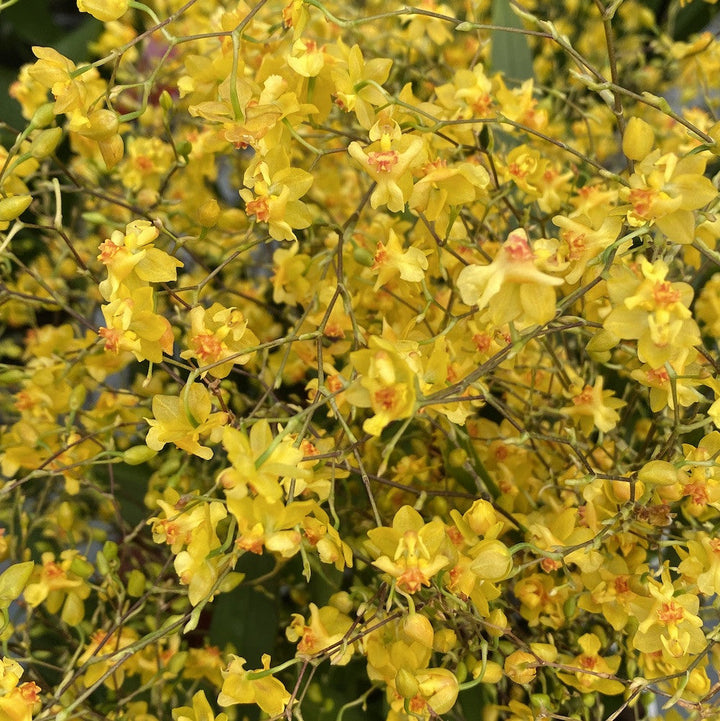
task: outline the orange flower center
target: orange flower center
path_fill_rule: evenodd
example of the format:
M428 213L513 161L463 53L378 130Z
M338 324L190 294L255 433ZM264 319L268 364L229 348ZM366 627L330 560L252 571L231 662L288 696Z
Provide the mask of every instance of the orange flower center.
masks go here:
M584 388L582 392L573 398L573 402L575 406L582 405L588 405L592 404L593 396L593 388L589 385Z
M648 374L647 372L648 381L652 383L656 383L661 386L664 386L669 380L669 376L666 369L662 368L648 370Z
M382 388L374 392L374 399L377 405L386 410L391 410L395 405L397 401L397 393L395 388Z
M214 334L201 334L194 337L191 342L196 356L203 361L213 361L219 358L222 351L222 343Z
M105 339L105 344L104 349L109 352L118 353L119 351L119 345L122 333L116 329L110 329L102 326L98 331L98 334Z
M649 189L634 189L630 191L629 198L632 205L634 214L643 219L647 220L652 217L651 210L656 193L656 191Z
M399 577L397 583L397 587L410 593L414 593L419 590L422 585L429 585L429 581L426 575L417 566L413 566L406 569Z
M624 594L628 592L629 588L628 577L624 575L620 575L615 578L614 583L616 594Z
M476 349L480 352L486 352L489 350L491 343L491 338L489 334L483 333L480 333L473 335L472 340L475 345Z
M656 305L662 307L666 307L680 301L680 292L672 288L670 283L666 281L656 283L653 289L653 297Z
M106 265L122 250L128 250L122 246L117 245L109 240L105 240L99 247L100 253L96 258Z
M694 482L683 486L683 495L691 497L693 503L697 505L704 505L708 503L709 497L707 489L705 485L698 482Z
M582 255L586 248L585 238L586 238L585 234L572 231L565 231L562 236L568 246L569 254L569 258L572 260L578 260Z
M490 114L490 110L493 102L490 96L486 93L478 96L470 105L471 109L476 116L484 117Z
M503 246L504 253L514 262L521 262L533 260L534 256L533 252L528 243L527 239L518 233L512 233Z
M393 150L389 150L387 151L379 151L371 152L368 156L368 161L370 165L375 167L379 173L389 173L395 165L399 162L399 155L397 151Z
M253 215L261 222L267 222L269 218L270 213L268 199L265 197L259 197L246 203L246 213L249 215Z
M33 705L40 700L39 697L39 693L41 690L39 686L33 682L27 682L20 685L18 689L23 700L25 702L29 705Z
M557 570L562 567L562 563L554 559L548 558L543 558L540 564L542 569L547 573L550 573Z
M656 611L658 619L665 624L677 623L684 618L684 609L674 601L667 602L663 602L660 609Z

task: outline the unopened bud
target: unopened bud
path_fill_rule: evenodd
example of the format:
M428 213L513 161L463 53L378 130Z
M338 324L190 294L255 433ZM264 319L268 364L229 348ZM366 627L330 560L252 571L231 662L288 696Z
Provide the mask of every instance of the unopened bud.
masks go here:
M34 113L30 122L31 126L37 128L43 128L48 126L54 120L55 116L54 108L55 102L47 102L40 106Z
M647 156L652 150L654 143L654 133L650 125L643 120L637 117L631 117L628 122L624 133L622 145L623 153L629 158L633 160L641 160Z
M220 207L216 199L212 198L201 205L197 214L197 219L201 226L205 228L211 228L216 225L220 214Z
M99 147L107 169L110 170L116 166L122 158L124 153L124 146L123 141L120 135L116 134L107 140L99 141Z
M33 140L30 148L30 152L33 157L37 159L42 159L47 157L53 153L62 139L63 131L58 127L44 129Z
M357 246L353 250L353 257L358 264L368 267L372 266L374 262L374 256L367 249Z
M128 448L123 454L123 461L129 465L139 465L146 462L158 454L157 452L149 448L145 445L139 445Z
M398 693L404 698L410 699L416 696L419 690L419 685L417 680L413 674L405 668L401 668L397 673L395 679L395 685Z
M133 569L128 576L126 587L129 596L136 598L140 597L144 593L146 580L142 572L136 569Z
M0 199L0 222L8 222L16 219L28 208L32 201L31 195L16 195Z

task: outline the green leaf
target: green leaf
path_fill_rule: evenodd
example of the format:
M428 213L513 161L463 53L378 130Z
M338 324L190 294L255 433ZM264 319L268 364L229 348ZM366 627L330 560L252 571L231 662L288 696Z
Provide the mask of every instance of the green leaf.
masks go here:
M693 2L683 8L678 12L673 30L673 39L683 41L689 40L690 36L703 31L710 22L720 11L717 7L714 7L704 2Z
M3 12L2 17L3 24L8 23L14 35L32 45L51 45L64 35L65 30L53 21L53 14L50 8L48 0L22 0Z
M71 32L65 35L53 45L56 50L70 59L74 62L79 63L87 59L88 55L87 46L92 42L98 38L103 27L103 23L93 18L89 18L78 27Z
M506 80L521 82L533 77L532 58L527 38L524 34L508 32L497 29L492 32L492 39L491 60L492 70L502 72ZM497 26L522 29L522 22L511 9L510 0L494 0L492 10L492 23Z
M209 632L210 642L222 648L229 642L233 644L239 654L247 660L247 668L259 668L262 654L271 652L275 645L278 626L278 606L262 591L255 587L242 584L230 592L217 596L209 610L211 617ZM273 568L274 562L270 556L254 556L247 554L240 559L238 566L246 573L249 579L265 574Z

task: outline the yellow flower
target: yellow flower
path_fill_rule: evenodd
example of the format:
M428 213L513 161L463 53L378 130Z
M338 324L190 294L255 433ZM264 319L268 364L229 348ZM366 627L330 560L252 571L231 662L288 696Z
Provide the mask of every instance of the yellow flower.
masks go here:
M388 235L387 243L378 242L374 258L372 269L378 273L374 288L375 291L399 274L400 279L411 282L419 282L424 279L428 264L426 256L419 248L411 247L404 251L395 232L390 228Z
M635 171L629 179L629 188L621 189L621 197L630 204L627 214L627 222L632 226L638 227L647 223L656 225L671 241L683 244L690 244L694 241L695 221L693 211L703 207L716 198L718 192L711 180L705 177L706 160L700 154L688 155L680 159L673 153L662 155L660 150L651 151L653 144L651 127L644 122L629 122L623 142L623 148L628 156L636 159ZM647 155L640 157L647 150Z
M227 721L227 714L223 713L216 716L215 715L205 695L205 691L198 691L192 698L192 707L180 707L172 710L172 715L173 721Z
M705 635L702 629L702 619L698 616L699 602L698 596L692 593L677 594L666 568L662 575L662 584L650 578L648 588L651 597L637 599L631 605L632 612L640 621L638 628L632 640L632 646L640 652L648 654L660 652L667 658L676 658L699 653L706 645Z
M155 303L153 287L146 286L130 291L122 287L117 298L102 306L102 310L106 325L98 330L98 335L105 340L105 351L117 354L122 351L131 351L138 361L148 360L153 363L162 363L164 353L172 356L173 344L173 333L169 322L164 316L154 312Z
M312 218L306 205L299 200L312 186L313 176L304 170L290 167L287 156L281 147L276 147L247 171L244 177L245 188L240 190L240 195L245 202L245 209L247 216L259 222L267 223L270 236L276 240L297 240L293 230L307 228L312 223Z
M110 22L118 19L128 10L128 0L77 0L77 6L80 11L89 13L97 19L103 22Z
M351 659L354 651L352 644L342 644L347 637L347 633L353 625L351 618L332 606L324 606L319 609L315 603L309 603L310 617L308 623L300 614L293 614L291 624L286 630L286 636L290 642L299 642L297 646L297 655L303 657L313 657L321 655L327 649L333 648L328 653L332 665L346 665Z
M466 266L459 274L456 284L464 304L471 306L477 305L480 310L489 308L493 321L497 326L520 318L523 322L542 324L552 319L555 314L555 286L562 285L563 280L544 273L537 266L537 260L523 229L512 231L492 262L487 266L474 265Z
M316 77L321 72L325 64L325 56L324 49L318 45L315 41L303 38L300 38L294 42L292 49L292 55L286 59L288 64L297 74L307 78Z
M572 397L573 406L567 406L561 409L567 415L578 419L583 433L588 434L595 428L601 432L606 433L615 428L620 418L617 410L625 405L624 401L614 398L614 391L603 391L604 378L598 375L593 386L587 385Z
M102 630L98 630L93 633L84 652L77 660L77 666L88 666L83 676L83 683L87 689L113 668L113 672L105 677L103 684L107 687L117 691L122 685L126 674L131 675L137 673L138 667L138 655L122 651L138 640L138 632L127 626L123 626L118 630L107 633ZM119 664L120 657L130 655Z
M262 419L253 425L248 434L238 429L228 426L223 429L222 442L232 466L220 472L218 479L224 490L228 500L239 499L249 494L262 496L270 501L280 501L283 497L283 485L289 488L292 478L299 482L309 478L310 474L307 469L300 468L304 452L293 444L288 435L276 440L268 422Z
M642 257L640 265L613 267L608 282L608 292L613 309L605 319L603 326L618 338L638 340L637 352L639 360L655 368L663 368L666 362L676 359L687 349L700 343L699 330L688 309L694 295L690 284L665 280L670 268L664 261L658 260L653 263Z
M373 435L379 435L391 421L411 416L415 409L416 393L416 374L404 357L397 352L395 344L389 340L375 336L371 336L368 349L353 352L350 356L352 364L360 374L360 378L346 392L346 398L351 404L361 407L370 407L375 415L364 422L363 429Z
M146 438L146 443L151 450L160 451L169 441L189 453L209 460L213 454L210 448L200 445L199 440L202 435L206 435L225 424L227 415L223 412L212 413L212 400L209 392L203 384L194 383L182 390L180 396L162 395L154 396L152 406L153 418L145 418L151 427Z
M385 205L390 212L402 212L411 194L413 186L411 170L425 162L425 144L423 138L413 135L402 135L394 122L379 126L376 122L379 137L376 142L364 148L356 140L348 145L348 152L375 182L376 186L369 201L374 209Z
M265 712L271 716L278 716L282 714L291 696L282 683L278 679L274 678L270 670L270 657L267 653L262 658L262 668L254 671L248 671L244 670L245 659L234 655L229 656L231 660L226 670L222 671L223 679L223 685L217 701L222 706L228 706L240 703L242 704L255 703Z
M381 527L367 531L370 542L370 551L376 559L373 564L396 579L397 587L408 593L415 593L423 586L429 586L431 578L448 565L449 559L439 551L445 540L445 527L441 521L436 520L426 524L418 512L409 506L403 506L394 516L392 528Z
M423 176L414 186L409 202L410 209L423 213L430 222L442 220L441 228L444 232L447 225L449 208L453 206L463 206L473 203L490 182L488 173L482 166L465 162L449 167L444 159L439 159L425 165L422 170Z
M52 552L43 552L41 565L36 566L30 581L24 591L24 599L32 608L44 603L49 613L55 614L62 608L61 617L64 622L70 625L78 625L84 619L84 600L90 595L90 588L86 581L73 570L73 561L77 558L81 563L86 560L75 551L62 551L59 563Z
M383 105L386 101L386 95L377 87L387 80L393 61L388 58L376 58L366 61L358 44L354 45L348 52L342 41L338 40L340 50L347 53L347 62L338 62L331 70L331 75L335 88L335 103L346 112L354 112L361 126L368 129L374 122L374 106Z
M621 681L593 674L601 674L614 675L617 671L621 662L621 657L617 655L602 657L598 654L601 647L601 641L595 634L587 633L580 637L577 642L583 652L574 658L561 656L561 661L567 666L571 666L579 669L573 673L565 672L558 672L558 677L567 684L585 693L597 692L602 694L611 695L622 693L625 687ZM583 672L592 670L592 674Z
M34 708L40 703L40 687L33 682L26 682L13 689L7 694L0 697L0 717L4 721L31 721Z
M231 371L235 364L244 365L251 361L254 353L241 353L246 349L258 344L258 340L254 333L247 328L248 323L242 312L234 308L227 308L219 303L214 303L208 310L200 306L191 309L188 315L190 320L191 326L188 336L188 344L190 349L182 352L180 357L187 358L193 357L197 359L200 367L211 366L206 372L216 378L225 378Z
M129 223L124 233L117 230L99 246L100 253L97 257L107 268L108 278L100 283L99 289L106 301L117 300L121 285L131 291L143 287L148 283L174 281L177 277L177 267L182 267L183 263L162 250L155 248L153 244L159 234L159 229L149 222L140 220Z

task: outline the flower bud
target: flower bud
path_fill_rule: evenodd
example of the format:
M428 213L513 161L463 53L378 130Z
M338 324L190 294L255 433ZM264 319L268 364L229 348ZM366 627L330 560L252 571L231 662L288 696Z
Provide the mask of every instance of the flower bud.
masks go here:
M643 120L637 117L631 117L628 122L624 133L622 145L623 153L629 158L633 160L641 160L647 156L652 150L654 142L654 134L650 125Z
M657 460L651 461L643 466L638 473L638 480L643 482L652 486L664 486L671 485L678 482L678 471L671 463L664 461Z
M55 119L54 106L54 102L47 102L40 106L34 113L30 122L30 125L35 128L45 128Z
M173 109L174 103L171 95L167 90L163 90L159 97L159 103L161 107L165 112L169 112Z
M404 698L410 699L417 695L419 689L419 685L415 677L411 672L404 668L398 670L395 679L395 684L397 692Z
M492 610L487 620L488 625L486 627L488 634L494 637L499 637L503 635L508 626L508 621L506 615L501 609L497 608Z
M123 461L129 465L139 465L146 462L157 455L157 451L152 450L145 445L132 446L123 452Z
M197 220L202 227L207 228L211 228L216 225L220 214L220 207L216 199L212 198L201 205L197 213Z
M368 267L372 267L374 260L374 256L367 249L357 246L353 248L353 257L355 261L361 265Z
M96 141L108 141L118 134L119 122L116 112L101 107L90 112L87 117L88 124L82 126L77 132L86 137Z
M454 631L449 628L443 628L434 634L433 645L433 650L439 653L446 653L453 649L457 642L457 637Z
M107 140L99 141L99 147L107 169L110 170L122 159L124 151L124 146L123 141L120 135L115 135Z
M432 648L434 635L432 626L428 618L419 613L411 613L403 620L402 629L405 635L413 641L415 641L428 648Z
M417 675L421 693L435 713L439 715L447 712L454 706L459 690L458 678L448 669L444 668L426 669Z
M8 608L11 602L20 596L28 582L34 569L34 563L31 561L10 565L0 576L0 608Z
M518 650L508 656L505 661L504 668L505 673L511 681L520 684L527 684L535 678L537 662L533 655L524 651Z
M140 597L144 593L146 580L142 572L137 569L133 569L128 575L126 587L129 596L136 598Z
M33 157L37 159L42 159L47 157L53 153L62 139L63 131L58 127L44 129L33 140L30 148L30 152Z
M483 671L483 664L479 661L473 669L473 677L477 679L478 678L484 683L495 684L499 682L503 675L503 669L499 664L493 661L487 661Z
M70 570L77 575L84 579L88 579L94 572L94 566L84 558L80 556L74 556L71 561Z
M473 550L474 559L471 565L471 569L479 578L493 582L503 580L511 574L513 566L512 557L507 547L501 541L485 539L476 545Z
M16 219L27 209L32 201L31 195L14 195L16 196L7 197L0 200L0 222L8 222Z

